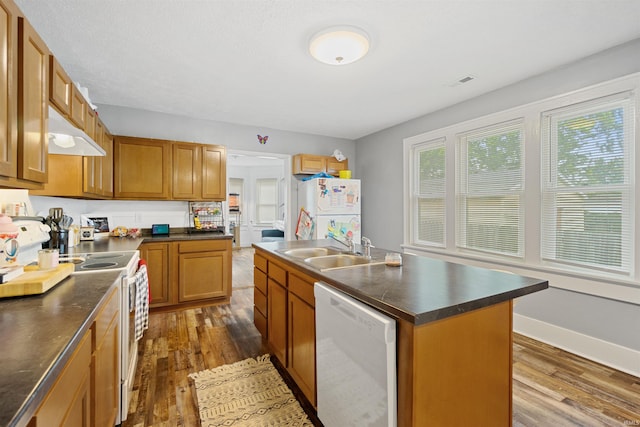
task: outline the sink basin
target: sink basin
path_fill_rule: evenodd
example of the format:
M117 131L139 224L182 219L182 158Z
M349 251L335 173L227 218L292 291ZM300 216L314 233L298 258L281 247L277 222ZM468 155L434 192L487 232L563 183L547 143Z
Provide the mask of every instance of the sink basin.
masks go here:
M305 259L305 263L322 271L331 269L349 267L363 265L373 265L381 263L379 262L373 262L369 259L361 256L346 254L339 254L333 255L312 257Z
M328 256L326 255L340 254L339 250L333 248L321 247L316 248L307 248L293 249L287 250L283 252L284 254L292 257L306 259L306 258Z

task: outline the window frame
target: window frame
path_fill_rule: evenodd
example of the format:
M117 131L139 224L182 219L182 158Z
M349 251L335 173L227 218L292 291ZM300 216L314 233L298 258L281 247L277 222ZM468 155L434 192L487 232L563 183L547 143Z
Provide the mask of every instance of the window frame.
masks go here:
M278 178L257 178L255 182L255 195L256 193L255 212L256 224L260 226L268 225L272 225L278 218L278 187L279 185ZM263 182L265 183L269 182L273 184L274 194L274 198L273 203L262 203L260 192L261 186ZM273 220L264 220L260 217L261 207L269 207L273 207Z
M524 121L521 117L504 123L496 123L479 129L475 129L457 134L456 143L456 177L455 181L456 191L456 207L454 212L456 220L456 246L459 250L464 251L485 253L495 257L503 258L524 258L524 229L525 217L524 204L525 182L524 178L525 168L525 151L524 147L526 140ZM495 136L514 129L520 132L520 153L519 188L515 190L504 190L484 193L485 196L500 197L509 195L518 197L518 226L517 251L513 253L502 252L486 248L472 247L469 243L468 238L469 232L467 228L468 210L468 199L476 199L469 190L469 172L467 168L462 168L463 161L467 165L469 147L468 143L470 139L482 136Z
M640 253L640 193L640 186L637 182L636 169L640 167L640 143L640 73L632 74L547 98L516 106L459 122L442 126L432 125L432 130L403 139L404 185L403 207L404 235L402 247L405 252L428 256L449 261L508 271L525 276L546 278L550 286L627 302L640 303L640 260L636 259ZM633 264L628 275L618 273L543 262L541 250L542 214L542 181L541 112L546 111L629 91L634 94L633 106L635 113L633 124L635 131L634 137L634 151L630 158L632 165L630 171L633 199L629 202L633 213L630 223L631 233L634 237L631 247ZM455 211L455 142L457 134L499 123L514 120L520 117L525 120L525 194L523 205L526 213L524 237L524 259L497 257L492 254L476 253L461 250L456 247L454 221L447 221L445 247L436 247L422 244L416 241L412 235L416 218L411 201L414 170L412 148L418 144L441 138L446 138L447 166L447 192L446 215L449 219Z

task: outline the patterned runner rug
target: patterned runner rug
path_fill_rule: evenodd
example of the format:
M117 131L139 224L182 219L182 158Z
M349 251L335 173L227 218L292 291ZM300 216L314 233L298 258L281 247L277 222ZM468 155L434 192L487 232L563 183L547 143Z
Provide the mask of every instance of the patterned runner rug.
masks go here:
M254 359L249 359L212 369L190 374L189 377L194 380L201 423L201 427L231 426L235 427L264 426L313 426L306 414L269 359L269 355L264 355Z

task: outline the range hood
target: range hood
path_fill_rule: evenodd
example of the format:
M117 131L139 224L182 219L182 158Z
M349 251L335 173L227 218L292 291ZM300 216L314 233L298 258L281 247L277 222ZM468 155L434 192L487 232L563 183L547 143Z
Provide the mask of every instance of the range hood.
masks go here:
M49 110L48 131L49 135L48 152L51 154L59 154L85 156L106 156L106 151L102 148L82 130L74 126L56 110L50 106Z

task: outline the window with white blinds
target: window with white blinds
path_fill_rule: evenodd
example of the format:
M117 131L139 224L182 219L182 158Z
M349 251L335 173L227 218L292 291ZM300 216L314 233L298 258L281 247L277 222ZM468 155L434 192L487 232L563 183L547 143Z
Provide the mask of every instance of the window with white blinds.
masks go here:
M417 172L415 176L414 193L412 199L414 214L416 221L413 239L418 243L439 246L444 246L445 238L445 154L444 138L438 140L429 142L416 146L413 153L414 167Z
M522 203L524 187L524 125L522 119L488 127L458 135L457 152L456 205L456 245L461 248L501 255L523 257L524 214Z
M256 219L258 224L272 224L277 218L277 199L278 195L277 188L277 179L274 178L256 179Z
M634 185L632 172L634 141L634 101L631 93L623 93L542 113L541 134L543 147L542 184L543 207L542 214L542 258L548 261L596 269L630 273L632 265Z

